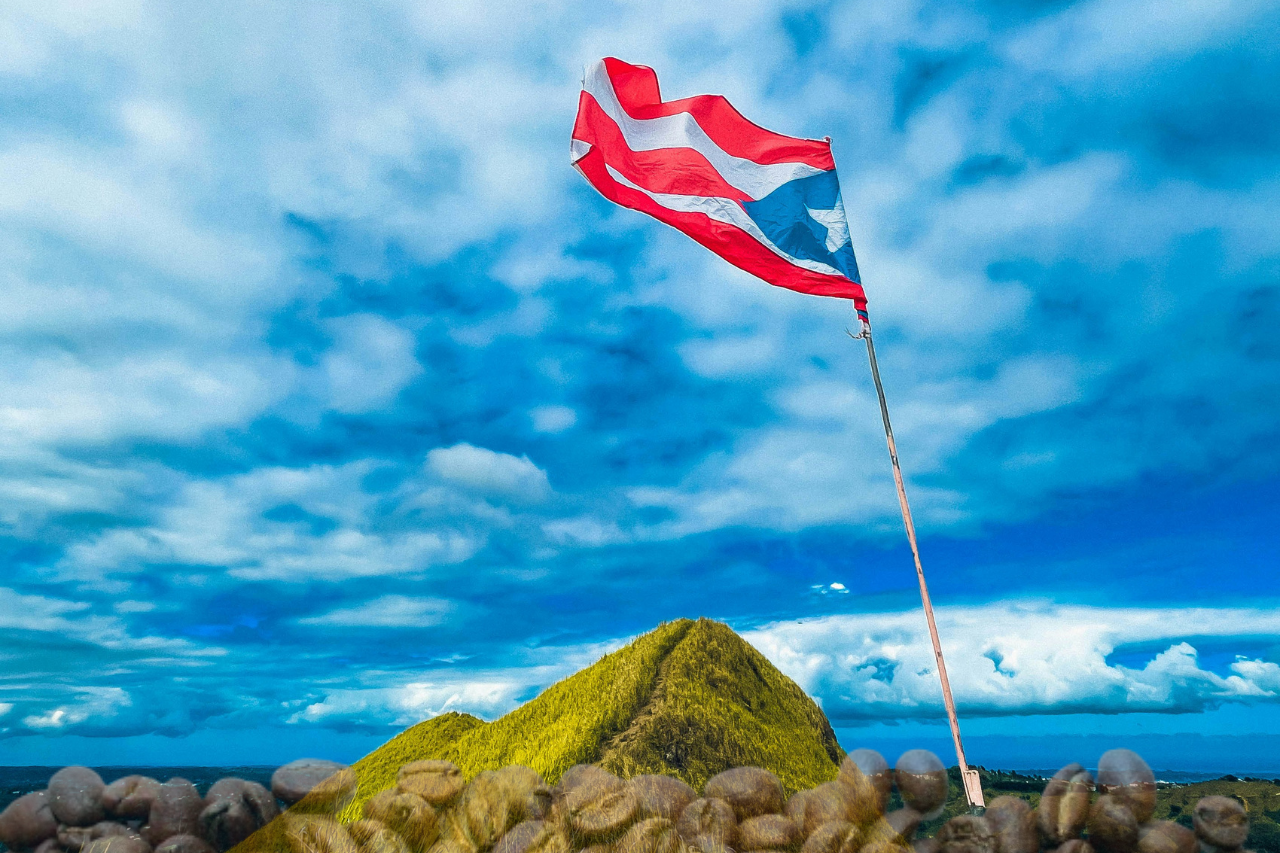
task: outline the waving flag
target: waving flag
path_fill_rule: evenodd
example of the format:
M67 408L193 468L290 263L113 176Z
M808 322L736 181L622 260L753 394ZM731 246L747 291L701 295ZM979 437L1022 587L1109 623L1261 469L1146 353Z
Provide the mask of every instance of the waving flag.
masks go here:
M678 229L734 265L774 285L806 293L851 299L864 319L866 306L829 142L788 137L761 128L744 118L720 95L703 95L663 103L654 70L607 57L587 69L571 143L571 162L606 199L643 212Z

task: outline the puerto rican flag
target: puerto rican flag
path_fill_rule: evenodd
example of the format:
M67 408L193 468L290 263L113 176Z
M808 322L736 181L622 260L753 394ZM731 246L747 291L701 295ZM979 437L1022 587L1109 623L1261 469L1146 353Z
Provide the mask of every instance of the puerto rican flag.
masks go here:
M681 231L731 263L769 283L804 293L852 299L860 317L866 319L866 303L852 246L829 140L800 139L774 133L749 122L720 95L705 95L663 102L654 70L607 57L586 69L571 145L572 163L594 187L613 202L648 214Z

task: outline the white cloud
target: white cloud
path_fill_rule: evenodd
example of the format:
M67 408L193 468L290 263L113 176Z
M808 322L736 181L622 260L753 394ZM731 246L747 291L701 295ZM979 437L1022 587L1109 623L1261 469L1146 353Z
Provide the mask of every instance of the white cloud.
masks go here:
M145 652L173 657L204 657L224 654L223 649L195 644L191 640L153 636L134 637L118 617L95 614L88 603L35 595L25 595L8 588L0 587L0 629L9 628L77 639L106 649Z
M121 709L132 706L133 702L128 692L118 687L76 687L79 703L58 705L41 714L33 714L23 718L22 723L29 728L41 730L57 730L75 726L87 722L103 722L115 717Z
M447 495L433 518L402 519L390 526L378 514L389 509L378 501L389 498L367 493L361 482L378 464L370 459L339 466L269 467L221 479L188 481L149 526L107 529L90 540L71 545L58 565L58 576L93 588L110 575L148 571L156 564L179 564L223 568L233 577L252 580L314 578L338 579L416 573L435 565L457 563L471 557L483 543L485 534L470 504ZM423 498L422 481L412 480L388 499L404 514Z
M346 717L355 717L367 723L379 722L387 725L406 726L451 711L464 712L491 719L516 707L516 697L521 685L511 682L468 678L445 682L411 682L397 687L341 690L330 691L322 701L312 703L286 720L290 724L323 722Z
M321 615L298 619L299 624L317 626L368 627L396 627L419 628L441 624L454 609L454 605L447 600L431 598L414 598L398 595L387 595L350 607L339 608Z
M530 411L530 417L535 430L542 433L554 434L562 432L574 426L577 421L577 414L575 410L567 406L553 405L537 406Z
M631 537L626 534L616 523L587 515L558 519L546 522L541 526L544 533L554 542L560 544L581 545L591 547L596 547L628 541Z
M525 456L518 457L465 443L461 443L450 447L433 449L427 455L426 465L429 470L446 481L485 494L503 496L538 502L548 496L550 488L546 473Z
M8 703L0 702L0 716L7 715L14 707L12 703Z
M130 600L124 600L116 603L113 607L118 613L141 613L156 611L157 605L153 602L140 601Z
M324 356L323 367L329 386L329 401L333 408L344 413L366 412L387 404L412 380L423 372L414 355L415 339L409 332L375 315L354 315L334 320L329 324L335 338L334 347Z
M1252 19L1274 8L1261 0L1187 0L1177 3L1164 3L1157 0L1092 0L1072 6L1021 33L1007 46L1010 57L1035 70L1051 70L1069 78L1108 72L1112 74L1136 73L1141 68L1200 50L1219 46L1249 26Z
M1156 608L1108 608L1054 605L1040 602L1003 602L980 606L935 608L951 687L958 703L968 714L1195 712L1224 702L1280 699L1280 668L1273 662L1239 659L1225 676L1202 668L1189 638L1280 635L1280 614L1266 609ZM821 696L825 712L835 720L931 716L941 707L941 693L923 612L861 614L773 624L742 635L812 695ZM1150 645L1167 642L1168 646L1137 668L1107 661L1108 656L1126 644Z

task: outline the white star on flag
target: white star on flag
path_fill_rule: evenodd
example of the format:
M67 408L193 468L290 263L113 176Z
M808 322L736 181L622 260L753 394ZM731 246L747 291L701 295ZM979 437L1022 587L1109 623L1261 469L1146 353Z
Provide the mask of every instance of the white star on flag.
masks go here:
M816 210L805 207L809 216L827 229L825 244L829 252L834 252L842 246L850 241L846 216L842 204L837 203L837 206L829 210Z

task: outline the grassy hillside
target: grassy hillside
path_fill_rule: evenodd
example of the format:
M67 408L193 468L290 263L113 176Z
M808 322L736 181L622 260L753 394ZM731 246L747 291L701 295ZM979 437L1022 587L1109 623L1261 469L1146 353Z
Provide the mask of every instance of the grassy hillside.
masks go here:
M834 779L843 753L825 716L808 696L725 624L700 619L662 664L657 686L650 701L627 729L608 743L599 764L623 778L647 772L678 776L698 790L713 775L733 766L762 766L776 773L790 792Z
M574 763L597 763L624 777L645 773L667 773L699 787L711 776L731 766L758 765L775 771L790 791L834 779L843 754L823 713L807 695L727 626L705 619L667 622L593 665L549 687L535 699L490 724L465 715L447 715L413 726L353 765L361 785L356 799L340 816L345 821L357 819L364 801L394 784L397 768L410 761L436 757L454 761L469 779L481 771L513 764L529 765L552 784Z

